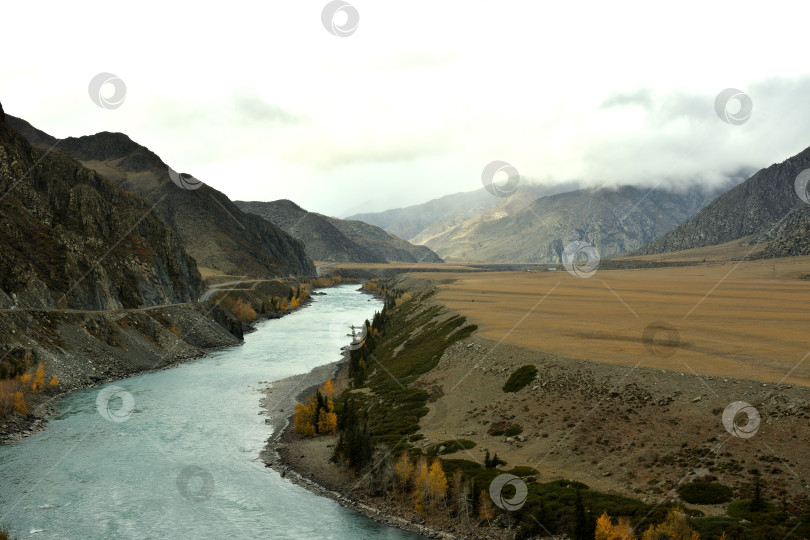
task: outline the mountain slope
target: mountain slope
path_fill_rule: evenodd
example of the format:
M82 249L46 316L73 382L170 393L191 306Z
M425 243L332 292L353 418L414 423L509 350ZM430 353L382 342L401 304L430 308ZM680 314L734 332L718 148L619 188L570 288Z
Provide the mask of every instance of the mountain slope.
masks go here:
M350 240L331 223L321 215L309 212L287 199L269 202L251 201L234 201L234 204L247 213L255 214L271 222L304 243L308 255L312 260L334 262L362 262L385 263L386 259L380 254Z
M350 216L344 219L360 221L377 226L400 238L409 240L414 238L426 228L438 222L448 220L455 223L462 221L471 217L491 206L497 202L497 198L482 188L475 191L452 194L421 204L374 213L361 213Z
M747 180L717 198L696 215L678 227L636 253L646 255L720 244L754 235L754 242L771 240L778 229L782 231L781 247L771 249L770 253L791 253L795 250L787 245L799 240L801 228L806 215L800 208L805 205L796 195L794 186L795 180L799 173L810 166L810 147L783 162L758 171ZM786 231L785 224L779 222L795 212L794 232Z
M414 245L395 236L379 227L357 220L343 220L331 217L322 216L339 230L347 237L354 242L377 253L388 261L415 263L439 263L443 262L442 258L426 246Z
M206 185L193 190L183 189L172 182L168 173L168 166L153 152L120 133L103 132L94 135L75 138L71 137L59 141L54 150L77 159L86 166L111 179L124 189L133 192L155 204L155 211L167 226L177 232L189 252L200 266L229 274L265 277L284 275L312 275L316 271L302 243L271 223L255 215L244 213L222 193ZM19 119L10 118L10 122L33 138L42 147L50 147L56 140Z
M186 252L179 237L165 227L146 202L120 188L70 157L55 153L47 153L35 147L8 125L0 105L0 245L0 306L26 308L64 308L104 310L188 302L197 298L203 287L195 261Z
M575 190L578 186L572 183L548 186L523 182L519 186L517 191L508 198L499 198L483 188L469 192L462 192L449 195L420 204L407 207L387 210L382 212L357 214L345 219L352 220L359 220L382 228L388 232L415 244L424 245L432 238L442 234L456 226L492 208L499 207L520 205L524 207L532 201L540 197Z
M644 190L632 187L616 189L585 189L539 198L522 209L506 201L427 241L427 245L443 257L463 259L501 261L559 263L564 246L572 241L583 240L596 246L603 258L637 249L673 228L695 213L711 197L695 190L680 194L659 190Z

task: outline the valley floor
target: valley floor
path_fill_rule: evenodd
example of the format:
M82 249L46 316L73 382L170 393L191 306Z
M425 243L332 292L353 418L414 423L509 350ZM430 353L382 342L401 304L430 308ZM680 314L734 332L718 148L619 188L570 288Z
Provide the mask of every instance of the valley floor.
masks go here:
M476 446L441 457L483 462L485 449L505 460L508 465L535 467L539 483L561 479L581 481L597 491L633 497L652 505L679 500L678 485L708 477L735 489L734 499L750 497L754 478L761 477L768 501L783 501L789 508L806 509L810 487L810 448L810 366L806 333L806 307L810 301L810 257L776 261L728 262L677 268L601 271L589 279L577 279L564 271L408 274L395 281L398 290L421 290L437 284L438 292L432 299L480 326L478 333L447 348L436 366L412 384L429 392L428 414L419 420L421 449L445 440L468 439ZM364 499L356 479L327 464L334 438L303 439L287 431L271 441L274 468L296 470L310 487L328 493L335 489L361 505L368 503L378 511L420 520L398 504ZM750 439L732 435L723 424L723 412L734 402L746 402L756 408L762 418ZM516 393L505 393L501 387L518 367L532 363L540 370L533 382ZM500 420L519 426L522 431L515 437L487 433ZM420 522L456 535L471 532L424 515ZM727 504L691 506L710 516L726 514Z

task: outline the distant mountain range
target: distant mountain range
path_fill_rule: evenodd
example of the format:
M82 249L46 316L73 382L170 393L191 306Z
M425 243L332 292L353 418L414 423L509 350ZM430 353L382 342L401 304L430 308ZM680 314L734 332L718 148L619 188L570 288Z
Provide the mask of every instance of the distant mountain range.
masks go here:
M801 172L810 167L810 148L782 162L758 171L747 180L721 195L693 217L649 245L637 251L641 256L715 245L737 240L749 245L765 243L764 249L758 253L758 257L774 257L810 254L810 244L807 234L810 223L810 211L807 204L800 199L795 190L796 179Z
M358 221L342 220L306 211L288 199L269 202L256 202L235 201L236 205L244 211L263 217L304 243L307 253L312 260L332 262L368 262L372 263L399 262L442 262L441 258L428 248L411 244L385 231L379 227Z
M483 189L474 192L451 195L420 205L373 214L363 214L356 216L376 224L388 224L389 230L405 230L415 234L409 239L413 242L426 245L443 257L451 259L508 262L559 263L565 245L576 240L583 240L597 247L603 258L638 249L662 235L693 215L722 191L694 189L683 192L625 187L614 189L579 189L573 184L542 186L525 183L510 197L498 198ZM451 214L442 218L436 211L438 207Z
M315 271L312 261L306 254L303 244L273 224L252 214L244 213L222 193L204 184L195 189L184 189L175 184L170 177L168 165L149 149L133 141L125 134L104 132L93 135L59 140L35 128L24 120L8 116L8 123L38 147L72 157L84 165L116 183L125 190L136 194L154 205L154 211L167 226L178 234L188 252L201 267L232 275L245 275L257 278L293 275L313 275Z

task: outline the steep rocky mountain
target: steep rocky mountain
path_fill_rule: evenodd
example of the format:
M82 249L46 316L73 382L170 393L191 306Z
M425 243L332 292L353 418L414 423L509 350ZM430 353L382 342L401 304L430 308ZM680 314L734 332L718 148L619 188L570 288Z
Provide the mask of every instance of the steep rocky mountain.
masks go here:
M796 194L794 184L799 173L810 166L810 148L782 162L760 170L744 182L718 197L693 217L651 244L640 249L637 254L654 254L714 245L745 238L746 243L770 242L762 256L776 256L807 253L807 244L801 233L807 228L808 214L804 203Z
M429 248L425 246L415 245L401 239L379 227L357 220L345 220L323 216L347 237L356 243L381 255L385 260L390 261L414 263L439 263L443 262L442 258Z
M302 243L271 223L255 215L243 212L222 193L204 184L193 189L184 189L173 182L169 175L169 167L154 153L123 134L105 132L77 138L71 137L58 141L22 120L9 117L9 122L42 148L48 148L58 142L53 150L77 159L85 166L110 179L124 189L142 197L154 204L154 211L166 225L178 234L189 253L201 268L206 268L229 274L260 277L315 274L315 269Z
M203 288L195 260L185 251L181 239L164 225L146 201L122 189L98 173L65 155L37 148L7 124L0 105L0 254L0 308L67 308L91 310L107 310L188 302L197 298Z
M270 221L290 234L304 242L309 256L314 260L334 262L369 262L384 263L389 261L408 262L441 262L440 258L428 248L421 246L415 246L392 235L375 226L360 222L350 222L306 211L288 199L269 202L234 202L244 211L258 215Z
M452 228L444 233L427 240L426 244L443 257L459 259L524 262L560 263L564 247L571 241L582 240L594 245L603 258L638 249L676 226L695 213L717 193L706 194L696 189L683 193L623 187L618 189L584 189L543 197L522 206L507 200Z
M304 210L289 199L269 202L251 201L233 201L245 213L255 214L271 222L304 243L307 254L312 260L334 262L362 262L385 263L386 259L382 255L352 241L321 215Z
M786 257L791 256L810 255L810 205L805 204L794 209L783 219L766 235L767 243L763 251L759 252L757 256L763 258Z

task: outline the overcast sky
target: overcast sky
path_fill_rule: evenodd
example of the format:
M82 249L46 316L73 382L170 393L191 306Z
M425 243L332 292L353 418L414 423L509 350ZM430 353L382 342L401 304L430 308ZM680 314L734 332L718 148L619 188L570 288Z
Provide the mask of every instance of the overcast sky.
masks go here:
M534 181L671 186L717 182L745 167L759 168L783 160L810 145L810 64L807 60L807 8L802 3L680 2L666 5L656 2L481 2L353 0L360 20L355 32L343 38L332 34L321 24L325 0L202 3L162 2L6 2L3 7L3 60L0 72L0 100L7 111L58 137L120 130L159 154L173 169L188 172L234 199L258 200L291 199L310 210L340 216L419 203L450 193L480 188L482 168L494 159L509 162L526 178ZM100 71L115 74L127 85L122 106L106 110L89 99L88 84ZM749 120L737 125L722 121L715 110L715 97L726 88L740 89L754 105ZM732 100L727 111L735 115L740 102ZM111 85L101 91L110 98Z

